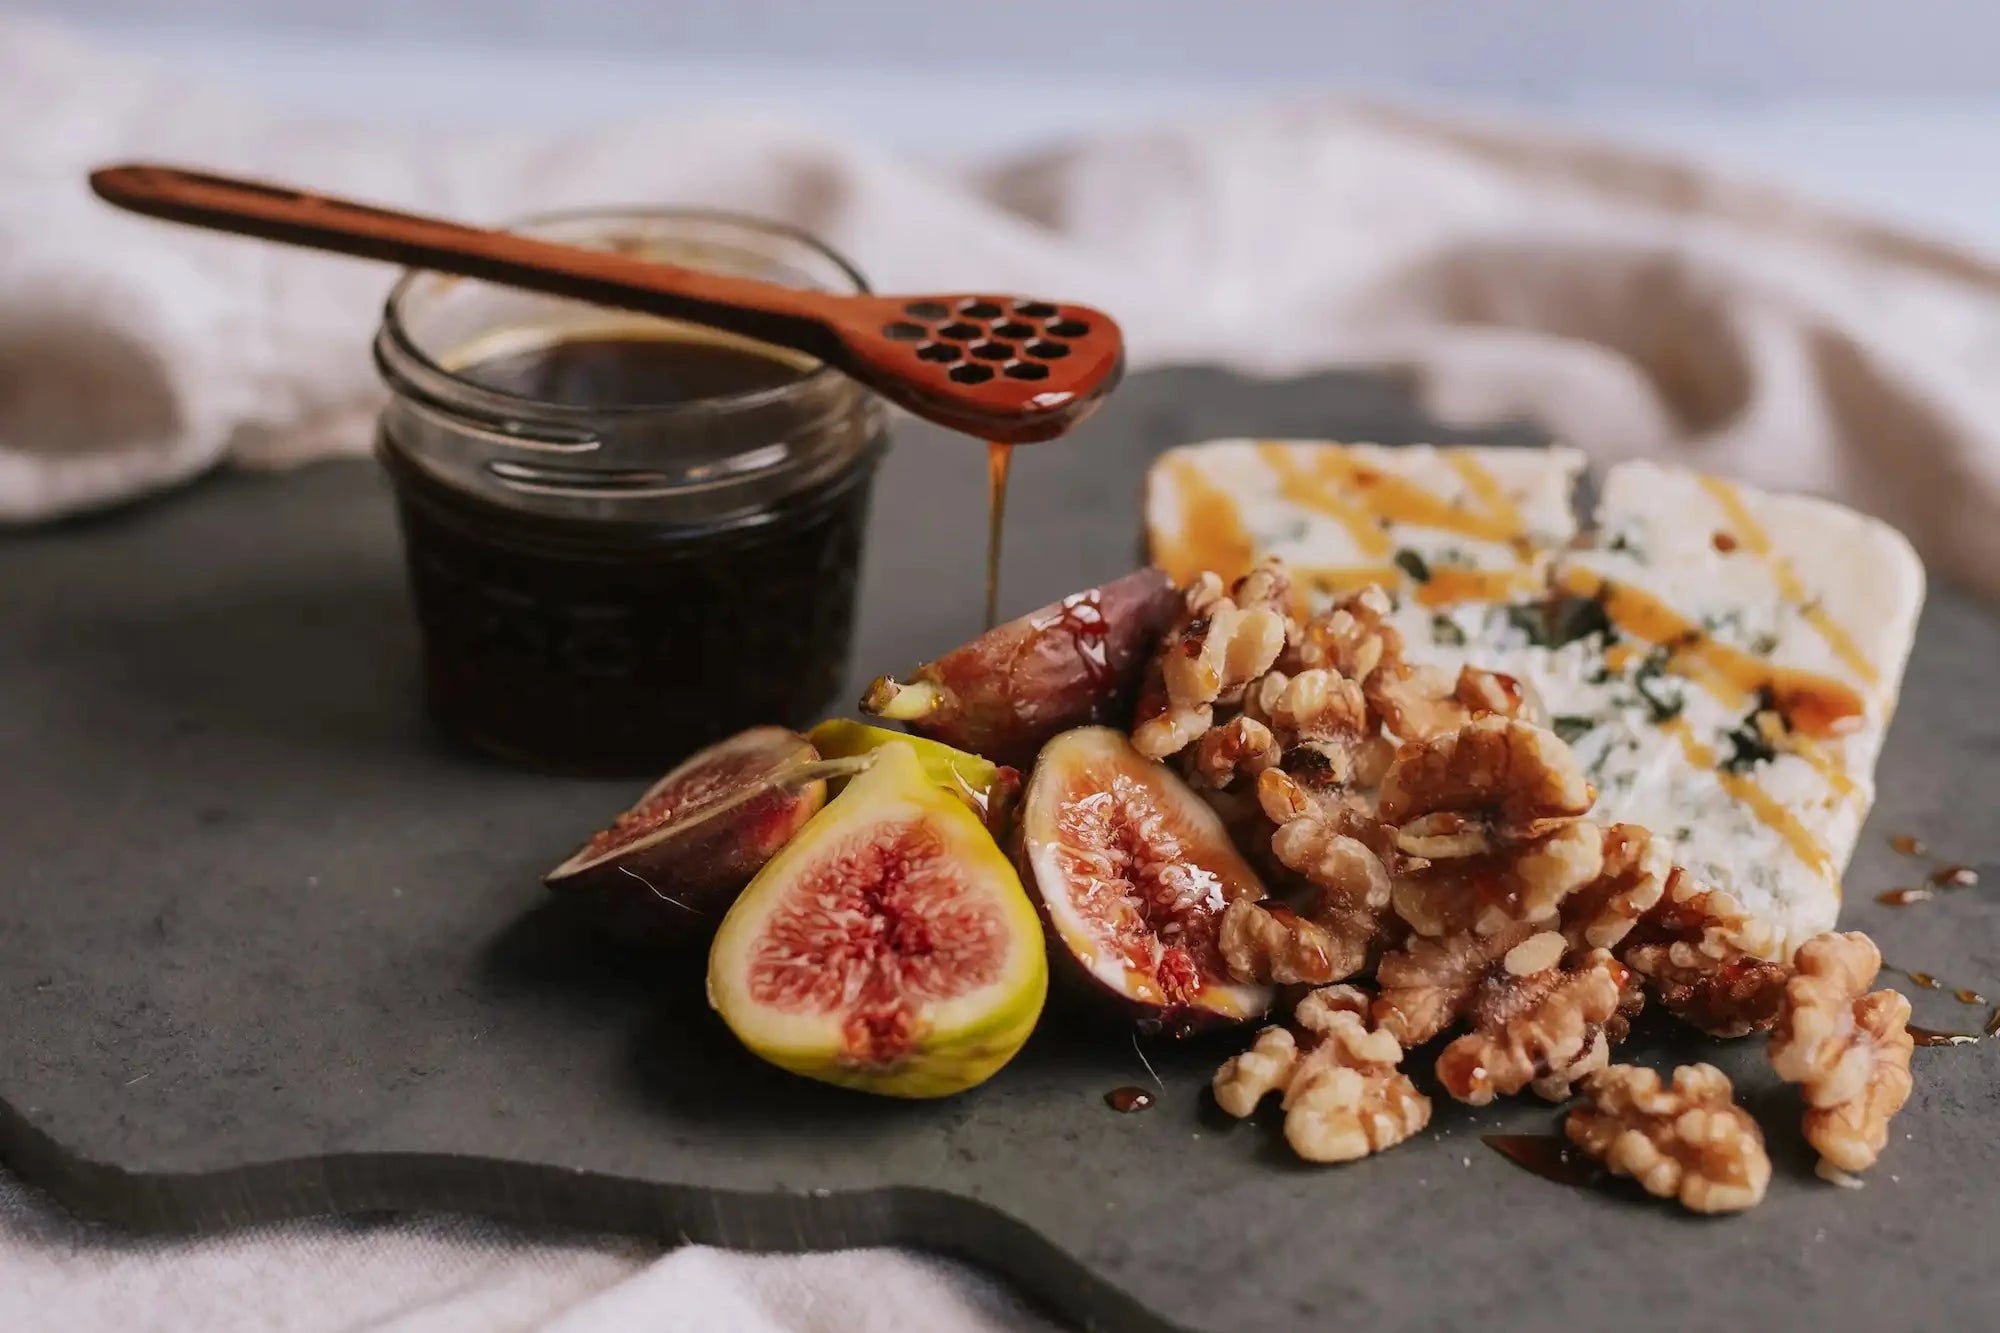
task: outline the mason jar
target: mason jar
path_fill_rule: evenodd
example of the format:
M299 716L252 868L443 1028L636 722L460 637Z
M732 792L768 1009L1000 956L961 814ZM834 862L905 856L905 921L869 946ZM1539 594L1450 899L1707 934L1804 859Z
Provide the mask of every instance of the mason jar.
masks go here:
M881 402L845 376L801 354L708 329L428 272L411 273L391 292L373 350L390 392L376 446L394 486L421 642L429 712L447 732L491 755L543 770L613 776L659 773L698 747L753 723L805 724L829 704L845 674L872 476L886 444ZM681 210L603 210L544 216L515 225L521 233L840 294L868 291L862 275L841 256L804 233L750 217Z

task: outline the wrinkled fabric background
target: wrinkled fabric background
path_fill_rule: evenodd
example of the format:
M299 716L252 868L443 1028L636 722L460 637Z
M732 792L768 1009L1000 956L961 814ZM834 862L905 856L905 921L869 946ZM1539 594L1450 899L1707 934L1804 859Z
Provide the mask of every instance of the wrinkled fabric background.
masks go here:
M1603 461L1646 454L1780 488L1828 493L1900 525L1938 572L1990 594L2000 585L2000 265L1654 155L1547 132L1333 99L977 164L921 164L794 125L743 120L622 122L593 133L544 138L410 135L332 124L289 123L155 69L0 20L0 523L43 521L177 485L224 461L265 468L365 450L378 397L366 345L391 275L380 267L194 232L119 214L93 201L82 181L89 165L145 156L288 180L471 220L605 202L690 202L780 217L819 234L856 259L880 289L1017 289L1087 301L1121 316L1135 366L1209 360L1268 375L1350 363L1416 367L1430 409L1446 421L1532 416ZM466 1328L817 1330L1045 1328L1043 1318L961 1266L894 1251L769 1258L594 1237L537 1237L467 1219L316 1221L185 1242L132 1238L82 1224L0 1175L0 1327L31 1327L61 1309L63 1327Z

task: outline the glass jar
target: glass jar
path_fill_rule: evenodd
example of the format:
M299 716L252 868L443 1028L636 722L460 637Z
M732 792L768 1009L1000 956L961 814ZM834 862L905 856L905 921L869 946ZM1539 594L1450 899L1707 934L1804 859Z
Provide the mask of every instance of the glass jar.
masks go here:
M422 647L429 711L447 731L486 752L543 770L602 775L657 774L703 744L754 723L805 724L830 702L845 674L864 529L874 470L886 443L880 401L843 375L799 354L704 329L422 271L405 276L390 295L374 351L390 393L376 444L396 493ZM845 259L805 234L747 217L686 210L580 212L528 220L517 231L797 286L865 293L865 280Z

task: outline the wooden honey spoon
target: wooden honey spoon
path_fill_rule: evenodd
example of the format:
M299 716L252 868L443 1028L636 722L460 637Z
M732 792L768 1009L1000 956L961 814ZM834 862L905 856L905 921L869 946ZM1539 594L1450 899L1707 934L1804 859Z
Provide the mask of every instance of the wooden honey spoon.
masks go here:
M1080 423L1118 382L1123 366L1122 334L1113 319L1090 306L992 295L952 294L900 296L845 295L795 288L385 209L281 186L152 164L126 164L94 170L89 181L98 197L132 212L217 230L444 272L709 326L802 351L831 365L920 416L991 441L1014 445L1052 439Z

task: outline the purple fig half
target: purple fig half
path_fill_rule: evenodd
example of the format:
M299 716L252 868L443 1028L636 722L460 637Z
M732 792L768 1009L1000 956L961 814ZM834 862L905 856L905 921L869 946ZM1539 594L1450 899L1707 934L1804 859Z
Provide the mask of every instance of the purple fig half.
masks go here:
M863 712L901 722L916 733L1000 763L1027 769L1044 743L1060 732L1085 724L1128 724L1140 672L1180 606L1179 595L1164 571L1149 566L1104 585L1084 590L999 626L918 669L906 680L878 677L860 703Z
M826 804L826 779L833 771L852 772L866 761L823 761L807 738L780 726L753 727L701 750L675 768L544 878L550 889L587 898L616 933L643 941L670 940L699 932L719 921L751 878Z

